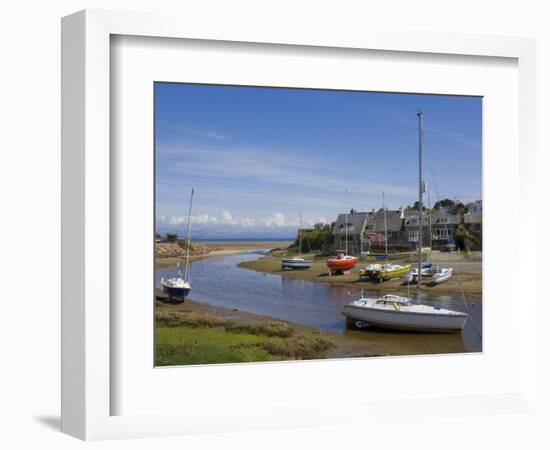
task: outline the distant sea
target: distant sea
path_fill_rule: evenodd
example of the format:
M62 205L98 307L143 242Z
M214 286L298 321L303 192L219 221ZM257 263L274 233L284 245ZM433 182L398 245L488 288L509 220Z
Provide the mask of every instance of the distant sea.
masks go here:
M214 242L283 242L294 241L296 237L280 238L273 238L265 237L267 238L258 237L256 238L229 238L225 239L221 238L205 239L191 239L195 242L201 242L205 243Z

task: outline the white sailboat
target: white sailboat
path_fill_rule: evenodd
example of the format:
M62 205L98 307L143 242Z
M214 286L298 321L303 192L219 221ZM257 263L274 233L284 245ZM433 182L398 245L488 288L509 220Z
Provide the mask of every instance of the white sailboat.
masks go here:
M430 332L456 332L462 330L468 318L468 314L461 312L445 309L438 306L420 304L421 288L421 283L417 283L417 296L416 301L410 298L393 295L386 295L374 298L365 298L362 294L360 299L353 301L345 306L343 312L346 317L347 325L359 321L382 328ZM422 179L423 122L423 116L420 111L418 115L419 131L419 156L418 160L419 172L419 205L418 262L418 273L422 273L422 197L424 185Z
M448 280L452 277L453 272L453 268L436 267L432 274L431 281L432 284L439 284L444 282Z
M181 262L178 262L177 267L177 271L175 277L169 278L167 279L161 278L161 284L163 291L171 298L183 299L188 295L191 290L190 274L189 269L190 242L191 236L191 217L194 188L191 191L188 215L186 238L186 251L185 262L183 268Z
M289 268L293 270L298 270L309 269L313 265L313 261L304 259L302 256L302 239L301 235L302 221L302 216L300 212L300 218L298 234L299 246L299 257L285 258L281 259L281 269Z

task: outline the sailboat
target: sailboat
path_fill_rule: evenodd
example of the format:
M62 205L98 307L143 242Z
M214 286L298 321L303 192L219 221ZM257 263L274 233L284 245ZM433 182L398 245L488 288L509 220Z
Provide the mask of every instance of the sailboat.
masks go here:
M302 216L300 212L300 218L298 234L299 246L299 257L285 258L281 259L281 269L290 268L288 269L296 270L309 269L313 265L313 261L304 259L302 256L302 239L301 235L302 221Z
M346 317L346 323L350 324L356 321L364 322L373 326L390 329L406 330L428 332L461 332L468 318L467 313L446 309L439 306L420 304L421 290L421 283L417 283L417 296L416 301L411 298L394 295L385 295L381 297L365 298L362 294L360 298L345 305L343 313ZM423 115L421 111L418 115L419 136L419 156L418 160L419 182L419 224L422 225L422 196L423 192L422 171L423 136ZM418 274L422 269L422 231L421 227L418 236Z
M388 263L383 264L377 263L373 263L366 266L360 273L360 278L369 278L373 280L378 280L380 283L386 280L397 278L408 273L411 269L411 265L403 265ZM385 258L388 259L388 249L387 226L387 216L386 211L387 211L385 199L385 193L383 193L384 228L385 252Z
M174 298L183 299L188 295L191 290L189 267L190 244L191 230L191 217L194 188L191 191L188 215L186 237L186 250L185 261L182 268L182 262L178 260L176 276L168 279L161 278L161 282L162 290L168 295L170 299Z
M359 258L348 254L348 224L347 201L347 189L346 192L346 203L345 226L345 251L337 250L335 256L327 260L326 264L330 275L337 275L346 273L350 272L353 267L359 262Z

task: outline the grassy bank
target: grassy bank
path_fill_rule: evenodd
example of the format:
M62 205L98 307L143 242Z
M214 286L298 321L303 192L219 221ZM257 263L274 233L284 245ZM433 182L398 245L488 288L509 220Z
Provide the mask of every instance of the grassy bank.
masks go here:
M256 315L202 305L186 300L184 304L172 305L157 301L156 316L156 366L246 362L296 360L316 359L323 358L334 345L330 335L322 332Z
M359 280L359 269L372 262L372 258L364 258L350 274L330 276L326 266L327 257L320 257L313 255L305 255L303 256L314 261L313 267L306 270L295 270L281 269L281 254L276 252L253 261L244 262L238 265L240 267L258 271L276 274L293 279L330 283L335 286L345 286L383 293L398 293L405 295L410 291L414 292L415 285L408 286L403 277L379 283L369 280ZM448 281L439 285L431 286L428 279L422 282L423 292L439 295L459 295L462 289L468 297L480 298L482 294L481 260L467 261L443 255L434 263L454 268L454 276ZM414 262L408 258L404 258L394 262L406 264Z

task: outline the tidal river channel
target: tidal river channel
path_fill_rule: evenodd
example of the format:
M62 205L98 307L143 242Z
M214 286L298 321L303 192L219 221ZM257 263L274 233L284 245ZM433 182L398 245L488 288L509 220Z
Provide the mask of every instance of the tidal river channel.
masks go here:
M312 327L333 333L344 333L346 329L344 317L342 311L345 304L360 295L360 291L344 287L333 287L326 283L297 280L274 274L264 273L238 267L239 263L256 259L261 257L267 250L254 250L246 253L208 258L192 262L190 269L192 286L191 298L196 301L227 308L234 308ZM482 303L480 299L468 299L468 311L473 319L468 321L462 333L462 339L459 335L451 339L464 346L464 351L481 351L482 343L480 335L482 327ZM413 340L428 341L438 340L439 335L421 336L413 333L397 333L385 332L371 336L377 340L402 341L403 345L413 344ZM423 296L422 302L440 305L445 308L466 311L466 306L459 292L455 298L448 296ZM155 285L160 288L160 278L174 276L175 267L156 268L155 277ZM369 333L364 331L366 339ZM450 339L442 337L443 341Z

